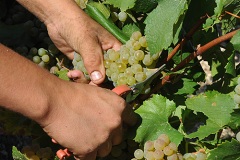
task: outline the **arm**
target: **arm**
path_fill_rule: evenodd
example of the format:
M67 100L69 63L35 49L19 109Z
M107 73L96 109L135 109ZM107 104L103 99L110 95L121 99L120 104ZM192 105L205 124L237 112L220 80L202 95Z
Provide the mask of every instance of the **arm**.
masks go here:
M96 158L96 155L105 156L110 152L111 146L120 143L121 139L121 128L122 114L125 107L125 103L123 99L111 91L98 87L90 85L64 81L51 74L46 70L39 67L35 64L2 45L0 44L0 100L0 105L7 109L20 113L34 120L40 124L48 135L57 141L57 142L71 151L82 160L92 160Z
M103 64L103 55L102 51L112 48L119 51L121 43L100 25L89 17L85 12L78 7L74 0L50 0L46 1L42 0L19 0L17 1L27 8L41 20L44 22L47 27L49 35L57 47L65 54L69 57L73 59L73 52L75 51L81 54L86 68L94 84L99 84L104 81L105 77L105 70Z

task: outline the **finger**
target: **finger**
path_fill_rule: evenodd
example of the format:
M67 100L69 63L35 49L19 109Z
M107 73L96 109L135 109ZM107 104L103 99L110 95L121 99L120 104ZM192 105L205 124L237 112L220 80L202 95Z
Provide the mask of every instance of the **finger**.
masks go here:
M68 72L67 75L67 76L75 82L80 83L86 83L86 84L90 82L88 81L83 73L84 72L82 72L78 70L72 70Z
M89 40L87 40L83 43L85 44L81 44L80 53L83 59L84 65L86 69L90 76L91 81L96 84L99 84L103 82L105 78L105 69L103 63L103 52L101 48L101 46L98 42L97 38L89 38Z
M132 107L128 104L127 104L122 114L122 116L123 122L127 124L127 125L134 126L136 124L137 120L137 114L133 111Z
M100 157L104 157L108 155L111 151L112 147L112 142L109 140L107 141L100 146L98 150L97 155Z
M113 146L116 145L120 144L122 142L123 136L123 128L121 125L119 128L115 130L112 134L113 135L112 138L112 144Z

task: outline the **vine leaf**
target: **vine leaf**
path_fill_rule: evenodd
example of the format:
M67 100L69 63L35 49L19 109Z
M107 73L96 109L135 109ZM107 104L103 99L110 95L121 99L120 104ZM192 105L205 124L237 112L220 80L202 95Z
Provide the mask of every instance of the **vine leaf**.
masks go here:
M201 126L197 131L188 135L189 138L194 138L198 137L200 140L206 137L219 131L222 127L226 125L230 122L231 114L232 113L234 108L235 108L235 105L231 96L229 95L222 94L216 91L209 91L204 94L194 97L190 98L186 100L186 107L197 112L201 112L207 116L208 118L206 121L206 125Z
M239 119L240 115L240 109L235 109L233 113L231 115L231 119L228 125L229 126L233 129L238 129L236 128L240 127L240 117Z
M12 151L12 155L14 160L28 160L28 158L23 154L14 146L13 145Z
M141 12L146 13L156 7L158 3L159 2L156 2L160 0L136 0L136 3L133 9L134 10L137 12Z
M173 128L171 126L168 121L168 119L176 109L176 106L174 102L169 100L164 97L160 95L152 95L154 96L150 99L146 101L144 101L143 105L139 107L136 111L141 117L142 119L142 123L138 128L136 132L136 134L135 141L136 141L143 144L148 140L155 140L161 134L166 134L171 138L169 139L178 145L181 141L183 137L183 135Z
M181 26L178 21L182 16L187 9L188 8L188 4L187 0L172 1L166 0L161 0L158 5L147 17L144 23L146 24L145 30L145 34L147 39L149 49L151 54L154 54L159 52L163 50L163 49L167 49L174 40L174 37L178 37L175 35L179 30ZM157 21L156 19L157 16Z
M127 11L125 10L130 9L134 7L135 5L135 1L137 0L127 0L129 1L123 0L106 0L106 2L104 3L112 5L115 7L120 8L121 11Z
M131 37L132 33L136 31L140 31L140 30L136 24L132 23L133 24L128 24L124 25L124 27L122 28L123 34L124 32L126 36Z
M231 142L227 141L223 143L216 148L210 151L209 154L208 159L211 160L217 159L220 160L235 160L239 159L240 155L240 151L239 153L240 148L240 144L237 140L233 139L232 140Z
M235 50L240 51L240 31L238 31L233 37L230 42L232 43Z
M225 0L215 0L216 5L217 5L215 9L214 8L215 15L220 16L224 7Z

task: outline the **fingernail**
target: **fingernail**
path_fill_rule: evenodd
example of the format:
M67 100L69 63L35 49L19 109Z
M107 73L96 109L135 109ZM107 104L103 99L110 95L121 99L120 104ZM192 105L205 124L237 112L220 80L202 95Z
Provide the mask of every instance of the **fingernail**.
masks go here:
M102 78L102 74L98 71L95 71L91 73L91 80L95 81L101 79Z

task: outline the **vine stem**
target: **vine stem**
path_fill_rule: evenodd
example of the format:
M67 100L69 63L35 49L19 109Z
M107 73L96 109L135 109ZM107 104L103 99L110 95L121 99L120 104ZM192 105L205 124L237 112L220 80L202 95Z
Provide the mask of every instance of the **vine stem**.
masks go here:
M222 36L215 39L204 45L200 47L195 51L178 64L175 68L172 69L172 72L175 72L182 68L192 60L197 57L197 56L202 54L209 49L223 42L232 38L240 29L237 29ZM164 77L163 77L162 81L155 86L151 91L150 93L142 96L141 99L144 100L148 98L152 93L156 93L160 88L168 82L170 82L172 75L168 75Z
M197 31L200 26L204 23L208 16L206 15L202 17L201 17L199 21L196 24L186 35L182 40L182 41L175 46L175 47L170 53L167 58L165 63L172 59L172 58L182 47L187 41L191 39L192 35Z

